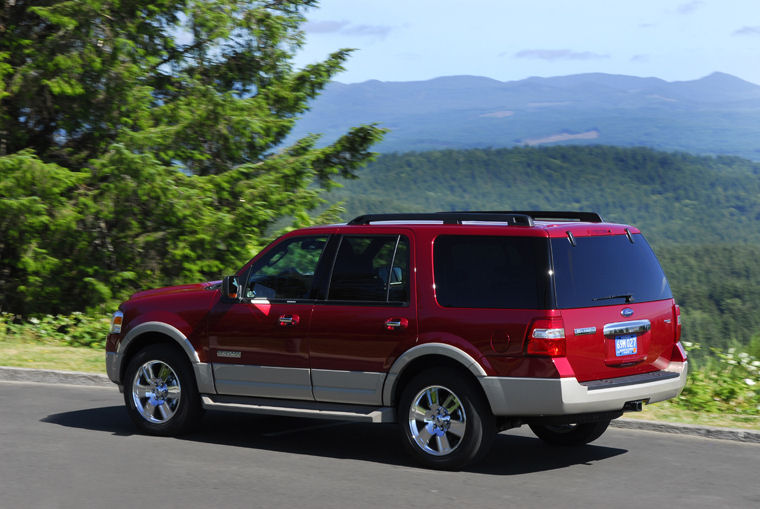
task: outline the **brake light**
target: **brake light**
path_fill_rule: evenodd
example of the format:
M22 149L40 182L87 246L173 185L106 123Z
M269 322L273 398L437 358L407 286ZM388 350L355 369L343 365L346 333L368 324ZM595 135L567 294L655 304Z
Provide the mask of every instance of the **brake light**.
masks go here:
M673 349L671 356L671 361L676 362L685 362L687 359L687 354L682 345L681 342L676 342Z
M675 339L676 342L680 341L681 337L681 332L682 328L681 323L681 319L680 306L676 304L674 306L674 312L676 320Z
M563 320L556 318L542 318L534 320L529 331L527 340L526 351L527 355L558 357L562 357L566 355L566 341Z

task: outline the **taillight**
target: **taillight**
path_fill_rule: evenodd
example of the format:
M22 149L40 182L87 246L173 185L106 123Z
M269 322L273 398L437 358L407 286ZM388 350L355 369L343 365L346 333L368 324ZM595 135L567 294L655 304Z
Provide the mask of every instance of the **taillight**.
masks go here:
M671 356L671 361L676 362L685 362L687 359L687 354L682 345L681 342L676 342L673 349Z
M674 306L674 312L676 321L675 338L676 342L680 341L681 337L681 332L682 328L681 323L681 319L680 306L676 304Z
M566 355L566 344L564 326L563 321L558 318L542 318L534 320L529 331L527 339L526 352L527 355L532 355L556 357L561 357Z

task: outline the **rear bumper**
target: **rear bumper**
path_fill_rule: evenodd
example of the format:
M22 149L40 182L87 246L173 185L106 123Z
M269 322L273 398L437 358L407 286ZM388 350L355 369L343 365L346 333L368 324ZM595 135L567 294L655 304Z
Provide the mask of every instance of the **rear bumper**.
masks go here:
M493 414L499 416L531 416L576 414L622 410L626 402L642 400L652 403L673 398L679 395L686 382L688 362L672 362L661 372L653 373L651 377L644 375L614 379L614 383L580 383L573 377L553 378L483 377L479 379L489 401Z

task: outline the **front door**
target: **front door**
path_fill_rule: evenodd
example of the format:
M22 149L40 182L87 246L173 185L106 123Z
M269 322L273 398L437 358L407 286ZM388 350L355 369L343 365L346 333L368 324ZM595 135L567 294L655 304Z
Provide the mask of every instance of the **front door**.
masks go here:
M292 399L313 399L309 367L307 336L313 308L314 276L328 239L326 235L289 237L272 246L255 261L244 278L242 301L234 302L220 299L209 315L209 346L217 392L221 394Z

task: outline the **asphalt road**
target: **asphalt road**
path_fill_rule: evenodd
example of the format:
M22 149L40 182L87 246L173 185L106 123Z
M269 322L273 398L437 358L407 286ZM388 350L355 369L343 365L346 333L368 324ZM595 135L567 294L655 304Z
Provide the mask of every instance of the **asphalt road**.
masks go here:
M525 428L501 433L486 461L463 472L438 472L417 468L404 456L395 426L213 413L207 414L198 432L180 439L136 435L116 388L0 382L0 508L100 508L145 507L152 508L239 507L328 508L393 507L414 508L457 507L461 508L514 507L525 508L626 507L760 508L760 445L613 428L591 445L572 449L545 446Z

